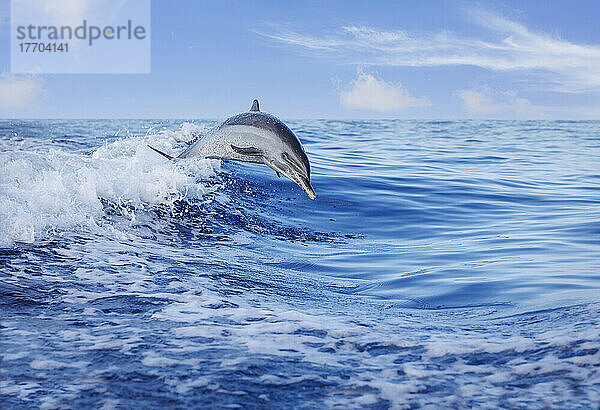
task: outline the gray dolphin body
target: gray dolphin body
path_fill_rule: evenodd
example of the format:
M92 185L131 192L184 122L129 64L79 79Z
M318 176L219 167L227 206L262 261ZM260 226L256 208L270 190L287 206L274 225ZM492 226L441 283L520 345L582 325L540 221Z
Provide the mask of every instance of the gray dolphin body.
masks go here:
M316 195L310 183L310 166L308 158L299 140L286 125L274 116L260 111L258 99L254 101L250 111L233 116L217 127L211 130L178 156L174 158L151 147L155 151L168 158L177 160L198 157L225 159L264 164L276 171L277 175L283 174L301 187L310 199L315 199Z

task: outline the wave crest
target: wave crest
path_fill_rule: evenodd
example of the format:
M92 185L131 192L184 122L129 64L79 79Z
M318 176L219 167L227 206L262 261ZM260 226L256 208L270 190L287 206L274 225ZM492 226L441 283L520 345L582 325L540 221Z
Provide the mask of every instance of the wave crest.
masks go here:
M33 152L13 150L0 153L0 219L4 222L0 227L0 246L11 246L16 242L32 243L58 230L62 231L76 227L99 228L98 222L104 215L102 199L117 205L124 205L131 209L142 209L157 205L172 205L175 201L187 198L200 198L213 189L206 181L214 175L221 163L217 160L201 159L179 163L167 161L149 149L147 143L172 153L181 150L181 141L188 141L202 132L202 128L190 123L183 123L178 131L163 131L142 136L128 137L107 143L97 149L90 155L80 151L72 152L52 148Z

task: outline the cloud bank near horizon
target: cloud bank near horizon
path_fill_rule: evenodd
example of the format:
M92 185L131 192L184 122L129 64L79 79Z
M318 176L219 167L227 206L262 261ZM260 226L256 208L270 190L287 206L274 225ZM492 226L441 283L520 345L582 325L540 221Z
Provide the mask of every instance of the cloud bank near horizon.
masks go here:
M43 94L43 80L37 76L27 75L17 76L3 72L0 76L0 108L8 111L28 109L37 106L39 101Z

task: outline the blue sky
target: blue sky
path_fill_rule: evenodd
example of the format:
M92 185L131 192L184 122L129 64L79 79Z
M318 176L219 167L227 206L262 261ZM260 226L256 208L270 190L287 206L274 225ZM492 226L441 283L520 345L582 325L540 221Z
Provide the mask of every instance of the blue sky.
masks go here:
M284 118L499 118L600 119L600 1L526 1L476 2L452 1L354 1L304 2L256 1L152 1L152 51L151 74L84 74L10 75L9 46L9 4L4 0L0 6L0 117L55 118L221 118L248 109L253 98L260 98L263 108Z

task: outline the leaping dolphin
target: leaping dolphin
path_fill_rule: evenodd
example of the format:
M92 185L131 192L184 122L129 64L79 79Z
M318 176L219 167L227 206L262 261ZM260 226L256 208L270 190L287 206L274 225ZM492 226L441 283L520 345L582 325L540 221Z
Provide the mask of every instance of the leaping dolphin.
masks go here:
M153 150L171 160L177 160L195 157L216 158L265 164L274 170L278 174L283 174L301 187L310 199L316 199L316 194L310 184L310 166L309 161L300 142L293 132L282 122L274 116L260 111L259 102L255 98L250 111L231 117L199 139L178 156L173 157L149 146Z

